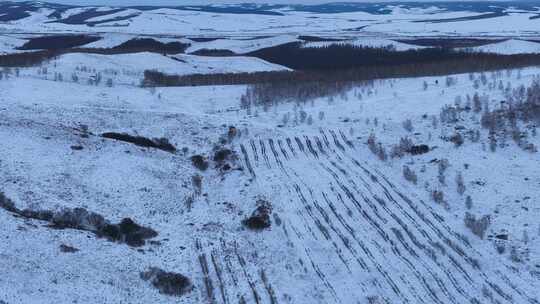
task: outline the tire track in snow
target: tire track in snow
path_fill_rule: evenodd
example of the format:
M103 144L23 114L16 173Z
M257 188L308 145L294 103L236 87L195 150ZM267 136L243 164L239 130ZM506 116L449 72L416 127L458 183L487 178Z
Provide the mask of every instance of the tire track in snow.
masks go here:
M453 231L435 211L423 201L415 199L416 203L410 199L381 173L362 164L349 154L357 153L353 144L342 131L329 130L333 144L328 139L325 130L319 130L320 136L304 137L303 141L294 136L295 148L291 138L281 139L269 139L269 147L274 155L273 166L266 155L266 168L257 165L255 171L279 170L284 178L280 181L278 175L272 179L286 189L291 188L296 197L290 203L302 205L302 211L294 212L302 221L286 221L297 237L296 241L286 238L297 249L304 249L309 264L337 303L339 286L334 286L328 276L331 269L321 264L322 260L310 250L309 243L317 238L331 244L339 258L348 270L343 276L361 269L377 273L370 282L381 291L387 288L395 295L382 299L393 304L398 298L400 302L423 303L483 303L479 290L483 286L489 289L495 301L503 303L514 303L517 297L531 303L538 303L509 280L501 280L504 286L509 286L508 290L495 281L480 267L473 247L463 236ZM398 273L390 272L393 268L380 263L389 253L406 266ZM358 232L375 232L375 237L365 244L358 236ZM399 285L407 287L407 292L402 294ZM304 174L308 173L318 176L315 180ZM292 167L309 168L307 172ZM350 255L356 264L348 263ZM494 277L503 277L500 273ZM304 154L296 153L297 149Z

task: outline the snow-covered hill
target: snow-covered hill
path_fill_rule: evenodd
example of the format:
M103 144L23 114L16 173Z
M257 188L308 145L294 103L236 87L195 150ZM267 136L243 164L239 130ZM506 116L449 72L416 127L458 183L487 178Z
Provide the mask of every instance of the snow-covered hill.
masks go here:
M509 144L494 153L485 150L489 133L482 129L480 143L467 142L458 148L443 139L454 131L454 125L432 126L432 117L438 117L441 107L477 93L488 94L494 108L506 88L493 90L490 83L477 87L468 75L457 75L452 85L444 86L442 77L385 80L361 87L333 100L319 99L303 105L285 103L267 111L256 106L248 111L239 108L244 86L145 89L120 82L121 72L111 87L67 80L53 82L52 72L78 68L78 64L93 63L91 55L68 55L51 62L46 75L37 73L37 68L27 69L0 81L1 190L20 208L51 210L82 207L116 222L128 217L159 232L158 237L139 249L98 238L88 231L51 229L46 222L22 218L2 209L2 273L0 299L8 303L90 302L230 303L240 301L266 303L354 303L361 301L448 303L474 301L485 303L493 299L503 303L536 303L539 283L535 267L540 261L536 220L539 211L534 200L539 194L537 156ZM436 148L427 154L380 162L364 143L374 133L383 144L390 145L405 135ZM179 298L161 294L138 275L151 267L184 274L192 280L193 290ZM474 235L463 225L463 212L492 216L487 235L506 235L506 252L497 253L494 242ZM121 132L148 137L166 137L177 149L176 154L99 137L104 132ZM241 224L262 199L272 203L271 229L251 232ZM510 82L513 88L529 83L540 70L534 68L506 74L493 73L488 82ZM96 70L108 68L114 63L129 76L134 61L158 61L141 53L143 57L111 56L107 65L101 58L94 61ZM463 197L456 192L453 178L460 171L466 182L466 193L475 202L468 210ZM215 147L223 144L237 154L226 161L231 169L214 160ZM450 165L446 184L437 185L437 162L445 158ZM211 166L204 172L193 167L189 157L197 154L207 155ZM407 183L400 175L404 164L418 173L418 186ZM430 188L435 186L445 193L445 205L432 202ZM462 117L461 128L478 130L477 118ZM401 124L411 118L415 133L408 133ZM236 126L236 136L228 138L229 126ZM77 248L75 253L65 252L67 248ZM202 177L200 185L192 182Z
M270 35L294 33L313 33L339 35L352 35L364 32L379 32L404 35L538 35L538 17L540 13L538 6L531 3L512 2L430 3L416 3L354 4L344 5L332 4L316 6L263 6L244 5L157 7L82 7L62 6L38 2L8 2L0 4L0 31L50 32L91 31L148 34L177 34L179 28L184 35Z
M288 68L253 57L251 52L293 43L308 48L339 44L412 50L447 44L473 51L503 54L540 54L538 7L533 3L415 3L296 5L223 5L171 7L75 7L36 2L4 2L0 3L0 55L31 52L52 55L32 66L0 68L0 304L54 303L365 304L400 303L417 304L538 304L540 283L540 168L538 127L540 123L540 67L425 77L412 77L343 83L322 77L308 82L309 70L299 71L293 80L249 85L162 87L142 87L145 71L152 70L175 76L193 75L227 84L254 72L283 71L277 75L291 75ZM47 41L77 45L47 52Z

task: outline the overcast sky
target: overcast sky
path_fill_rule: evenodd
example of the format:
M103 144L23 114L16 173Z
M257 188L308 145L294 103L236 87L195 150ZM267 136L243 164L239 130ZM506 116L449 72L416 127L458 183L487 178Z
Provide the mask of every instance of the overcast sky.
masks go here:
M215 1L195 0L48 0L50 1L45 0L45 2L79 5L107 5L111 6L128 5L178 5L195 4L202 5L228 3L271 3L290 4L294 3L309 4L316 4L332 2L372 2L405 1L414 2L415 0L337 0L219 0ZM450 0L417 0L419 2L425 2L448 1ZM468 1L466 0L456 0L459 1Z

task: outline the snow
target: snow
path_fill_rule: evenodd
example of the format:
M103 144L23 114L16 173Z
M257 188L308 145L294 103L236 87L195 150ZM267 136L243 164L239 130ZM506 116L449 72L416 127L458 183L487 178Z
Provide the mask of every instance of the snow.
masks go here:
M17 52L16 48L20 47L26 43L26 40L13 37L5 35L0 35L0 54L14 53Z
M127 217L160 233L153 241L136 248L75 229L54 229L44 221L22 218L0 208L0 303L310 303L538 303L540 252L539 224L540 170L538 154L522 150L510 139L499 143L496 152L489 151L489 131L480 125L481 112L462 111L457 124L443 124L438 117L442 108L479 93L492 110L498 107L511 89L529 85L540 73L540 67L484 73L485 85L480 73L451 75L456 84L446 85L446 76L376 80L332 97L319 98L305 102L293 100L265 107L240 108L245 85L186 87L144 88L139 85L147 68L173 74L273 71L287 69L250 56L208 57L183 54L172 56L150 53L109 55L69 53L35 67L21 68L18 76L4 72L0 87L0 188L20 209L57 210L83 207L115 223ZM231 15L163 9L144 12L122 27L98 27L103 39L86 47L113 47L135 37L151 37L164 42L188 40L183 37L224 37L210 42L194 42L189 51L206 48L228 49L240 54L297 40L298 35L316 34L348 38L343 42L306 43L307 48L336 43L378 46L390 44L401 50L418 47L394 41L401 36L458 35L473 37L507 35L515 38L474 49L505 54L538 52L537 45L521 36L536 25L525 14L442 25L410 22L432 14L433 19L473 14L436 12L436 8L407 10L396 7L390 15L371 15L366 13L318 14L286 12L285 16ZM0 52L14 52L29 32L92 32L97 28L45 23L40 15L1 26ZM165 296L139 276L151 266L190 277L195 289L180 297ZM388 152L404 136L433 148L426 154L379 160L365 144L372 133ZM101 137L103 132L124 132L149 138L167 138L178 150L173 153ZM255 209L260 198L272 203L271 229L250 231L241 224ZM487 237L482 240L463 225L466 211L478 217L490 215ZM481 132L478 143L468 139L459 147L444 139L461 129ZM232 170L224 170L212 156L221 147L233 149L235 156L227 161ZM540 136L534 135L532 123L517 122L530 143L540 147ZM208 156L210 167L203 172L192 166L192 155ZM498 253L492 235L508 233L505 252ZM414 185L403 178L404 165L415 171L419 181ZM437 204L431 197L431 190L444 191L446 204ZM345 30L361 24L371 25L360 37ZM439 180L438 162L448 160L444 183ZM461 173L466 184L465 194L458 193L455 179ZM98 73L113 84L87 82ZM69 254L59 249L63 243L80 250ZM404 130L403 121L411 119L413 131ZM200 190L193 181L198 175L203 179ZM512 261L512 247L523 261ZM469 210L464 201L468 195L474 203ZM228 136L231 125L237 129L237 136ZM247 40L271 32L271 37ZM480 33L491 25L491 32Z
M91 48L112 48L126 42L130 40L139 37L135 35L126 34L108 33L100 35L101 39L91 43L84 45L84 47Z
M538 36L539 32L536 19L528 19L538 12L519 12L508 10L508 15L474 20L464 20L457 22L437 22L445 19L475 17L481 13L462 11L438 11L435 7L424 9L406 9L394 6L390 14L371 14L364 12L329 14L310 13L287 10L281 10L282 16L247 14L223 14L198 11L186 11L171 9L158 9L141 11L132 9L109 15L95 17L95 21L108 19L117 16L124 16L129 13L141 13L137 16L126 20L108 22L91 27L84 25L68 25L60 23L48 23L46 12L36 13L29 17L2 25L9 31L52 32L92 32L98 29L103 32L150 34L177 34L180 28L183 35L222 36L256 36L298 34L296 33L319 35L329 34L337 36L352 37L358 34L375 33L398 36L436 36L441 35L450 36L461 35L476 36L480 35L512 37L517 35ZM77 13L81 9L69 9L64 17Z
M126 9L119 12L102 16L90 18L85 21L88 22L100 22L117 18L130 16L133 15L137 14L140 12L138 10L130 9Z
M159 53L143 53L108 55L81 53L71 53L62 55L44 65L48 70L49 75L41 75L44 77L53 78L55 73L61 73L63 79L68 80L74 72L81 82L85 82L97 72L101 73L104 79L113 78L117 84L139 84L143 77L145 70L155 70L170 74L184 75L193 74L224 73L235 73L269 71L289 70L283 66L272 64L260 59L252 57L210 57L187 55L164 56ZM34 77L38 76L38 68L24 73Z
M343 44L359 46L368 47L380 48L387 47L391 47L397 51L403 51L415 49L420 49L424 47L420 46L414 45L400 42L389 39L365 37L352 40L337 41L309 42L304 44L304 47L321 47L338 44Z
M518 54L536 54L540 53L540 42L534 42L517 39L510 39L505 41L477 47L472 48L473 52L474 51L489 53L493 53L509 55Z
M298 41L299 41L297 37L292 35L280 35L267 38L243 39L244 40L236 39L218 39L207 42L191 42L192 45L187 49L187 53L192 53L198 50L204 49L213 50L211 49L228 50L235 52L233 53L242 54L252 52L261 49Z
M272 295L286 303L349 303L377 295L396 301L427 295L417 272L438 278L459 300L467 297L457 294L450 280L455 280L466 295L480 297L485 278L443 242L446 235L480 263L483 274L519 302L533 296L540 282L526 270L540 261L535 222L540 212L533 202L522 197L539 197L540 183L536 156L511 145L494 153L482 150L482 144L466 142L460 149L440 139L443 128L434 129L424 115L438 115L441 106L453 103L456 95L489 94L491 99L500 100L502 92L482 86L476 90L466 75L456 75L457 84L446 88L442 77L413 78L377 81L371 86L358 88L340 98L315 100L295 110L294 104L283 104L266 112L255 107L250 114L238 107L245 86L158 88L156 93L127 83L110 88L66 81L56 82L36 75L35 69L23 69L19 78L0 81L1 152L2 190L20 206L49 209L83 207L117 221L128 216L157 230L162 245L146 245L142 252L75 230L52 230L36 220L24 221L1 211L0 216L5 226L0 235L4 241L1 264L4 274L0 296L11 303L41 302L52 299L59 303L96 301L145 303L149 302L172 303L179 299L161 295L138 276L151 265L185 274L193 280L196 288L180 300L189 304L208 301L199 256L206 255L212 281L218 285L220 268L226 296L231 302L240 296L253 300L250 282L265 304ZM461 170L474 203L471 213L493 215L488 234L508 229L513 245L528 249L529 261L517 265L495 251L491 242L472 235L463 225L464 202L454 189L453 178ZM236 125L243 134L231 145L240 154L236 164L245 170L220 173L211 167L207 172L199 172L191 166L189 156L199 153L208 154L230 125ZM404 136L439 147L426 155L380 162L363 144L372 132L387 146ZM144 149L125 143L102 139L95 135L110 131L166 138L179 148L188 147L187 154ZM252 212L257 196L272 201L275 215L272 229L257 233L242 229L240 221ZM391 227L404 232L402 224L424 245L430 244L423 232L446 248L447 256L437 251L437 264L420 249L414 246L418 259L399 243ZM430 160L446 158L450 163L445 189L448 210L431 201L422 184L436 182L438 169ZM100 69L110 65L103 60L84 54L69 54L48 67L70 70L81 61ZM534 67L496 78L515 85L528 84L540 70ZM160 68L160 60L145 53L143 57L111 56L118 69L131 69L131 62L151 61ZM184 200L192 194L191 175L202 174L204 196L197 196L189 211ZM284 114L302 110L314 118L312 125L290 121L279 129ZM387 233L400 253L415 264L412 269L362 214L361 209ZM418 187L401 178L401 168L406 163L419 173ZM407 197L440 232L425 223L396 191ZM389 274L402 293L398 298L386 279L377 269L377 265ZM450 253L471 277L471 283L447 260ZM417 136L406 132L400 125L407 118L412 119ZM59 253L58 245L67 244L81 250L73 254ZM444 303L450 301L435 282L428 282ZM87 125L93 135L87 138L78 136L79 125ZM529 229L530 240L527 247L519 240L523 229ZM521 295L506 283L503 274L519 287ZM295 143L294 137L303 139L305 153ZM455 234L464 234L470 241L470 248ZM307 149L308 138L317 152L317 157ZM361 252L360 242L369 249L373 257ZM356 259L362 259L370 271L363 271ZM327 230L330 240L317 227L316 221ZM70 150L70 145L83 145L83 151ZM214 297L221 298L220 288L214 285ZM294 151L288 148L286 138L293 139ZM317 140L321 141L327 155L317 148ZM477 180L485 181L485 187L471 183ZM354 229L355 237L340 221ZM486 168L503 174L486 174ZM343 237L349 239L350 250L346 248ZM317 118L319 112L326 113L323 121ZM257 177L252 178L246 160ZM375 198L383 199L387 205L378 204ZM405 245L416 246L407 237ZM421 88L424 81L429 85L426 91ZM464 120L465 127L476 127ZM349 195L360 201L357 206ZM324 275L324 282L316 274Z

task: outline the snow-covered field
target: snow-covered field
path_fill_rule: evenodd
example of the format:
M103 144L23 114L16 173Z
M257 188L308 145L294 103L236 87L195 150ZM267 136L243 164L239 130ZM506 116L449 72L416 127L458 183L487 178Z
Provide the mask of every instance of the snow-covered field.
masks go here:
M185 274L193 281L194 289L179 300L185 303L255 301L262 303L352 303L372 297L390 302L461 303L475 299L484 303L489 296L504 303L526 303L536 298L540 257L536 199L540 188L537 154L525 152L512 143L494 153L486 150L487 132L483 129L480 143L467 142L458 148L440 138L454 129L441 124L435 129L426 117L437 116L444 104L453 104L457 95L489 94L493 107L503 94L484 85L476 89L468 75L457 75L457 84L445 88L443 77L378 81L370 87L360 87L339 98L316 100L305 105L284 104L269 110L253 108L250 115L238 107L244 86L145 89L132 86L128 82L110 87L45 79L33 69L22 69L18 78L14 76L0 82L1 150L2 191L22 208L55 210L66 207L84 207L115 222L127 216L160 232L154 243L135 249L76 230L55 230L36 220L25 220L1 211L3 228L1 298L8 303L127 302L133 303L178 302L178 298L161 295L138 275L151 266ZM371 133L389 147L405 135L436 148L428 154L380 162L364 144ZM192 167L189 157L195 154L211 155L230 125L241 133L227 145L239 154L230 171L217 170L214 161L204 173ZM474 236L463 224L464 212L492 216L487 234L508 233L507 252L498 254L492 241ZM180 150L174 154L102 138L97 135L110 131L166 138ZM253 211L259 198L270 200L273 206L272 229L261 232L247 231L240 222ZM529 83L540 70L535 68L494 76L514 87ZM460 171L466 182L466 193L474 203L469 211L465 206L464 197L456 193L454 177ZM436 159L448 159L447 185L438 185ZM446 193L447 207L433 202L426 188L439 187ZM400 176L405 163L418 173L418 185L410 184ZM56 67L70 69L78 61L68 57L57 60ZM509 251L514 246L523 256L522 262L512 262ZM191 183L194 175L203 176L200 195ZM75 253L62 253L59 248L62 243L80 249ZM402 121L412 119L414 133L403 130ZM467 129L479 128L473 118L461 122ZM308 115L304 122L292 118L302 111ZM117 69L126 68L119 56ZM85 127L91 135L81 136ZM286 113L292 117L284 124ZM530 141L540 145L535 136Z
M114 83L138 85L142 79L145 70L155 70L170 74L184 75L193 74L232 73L289 70L285 67L269 63L263 60L253 57L210 57L187 55L164 56L159 54L142 52L144 53L112 55L105 55L81 53L72 53L63 55L38 68L32 69L24 72L37 76L54 79L54 74L59 72L66 81L72 81L71 76L75 74L80 81L85 81L101 72L103 79L112 79ZM47 68L47 74L39 75L39 69Z
M503 54L540 53L540 43L525 40L526 35L537 33L538 19L528 19L532 12L490 18L446 23L412 22L427 18L436 19L461 18L479 13L443 11L435 7L414 9L395 6L389 15L360 12L318 14L280 8L281 15L230 14L166 8L140 11L131 9L91 18L92 22L118 17L116 21L89 26L45 22L53 10L45 9L20 20L0 23L0 53L14 53L32 34L75 31L103 36L84 48L112 48L134 38L153 38L162 42L191 43L185 54L169 55L145 52L109 55L69 52L33 67L0 69L0 280L0 304L55 303L292 303L369 303L436 303L440 304L483 303L540 303L540 170L538 122L520 117L509 130L486 128L489 111L523 105L529 86L540 79L540 67L470 74L378 80L355 86L336 95L304 101L291 99L277 103L277 96L267 96L272 105L243 107L247 85L146 88L139 86L147 69L176 75L281 71L289 69L246 55L250 51L300 41L301 34L346 39L342 41L305 42L304 47L319 47L340 43L377 47L390 45L401 51L423 47L396 41L404 36L427 37L453 36L465 38L505 36L502 40L472 50ZM179 277L162 282L146 274L154 267L189 278L190 283L178 294ZM125 218L157 232L138 244L131 239L134 227L124 228ZM204 49L229 50L240 55L227 57L198 56L189 53ZM426 146L425 154L403 153L400 141ZM269 213L263 228L248 221L256 211ZM75 16L84 9L72 8L62 11L61 18ZM352 35L346 30L366 25L369 32ZM129 134L131 139L112 139L110 132ZM86 217L69 216L81 210L96 213ZM98 13L114 8L95 8ZM121 19L138 12L137 18Z
M367 33L379 33L388 35L413 36L455 36L464 35L501 36L510 37L518 35L539 36L538 21L539 7L532 5L520 10L507 3L493 5L475 9L471 7L445 7L445 2L439 5L435 2L431 7L414 7L389 4L376 10L365 9L345 11L334 13L305 10L294 7L277 7L266 10L262 14L256 9L239 14L228 12L188 8L159 8L151 9L125 8L118 10L114 8L95 7L60 9L46 6L38 2L26 11L27 17L16 17L0 23L0 32L50 33L65 32L110 32L130 34L163 34L178 35L180 30L182 35L227 36L233 35L240 36L298 34L310 34L352 36ZM6 9L5 14L9 15L11 11Z

